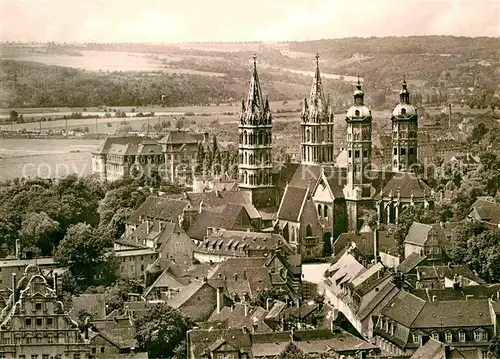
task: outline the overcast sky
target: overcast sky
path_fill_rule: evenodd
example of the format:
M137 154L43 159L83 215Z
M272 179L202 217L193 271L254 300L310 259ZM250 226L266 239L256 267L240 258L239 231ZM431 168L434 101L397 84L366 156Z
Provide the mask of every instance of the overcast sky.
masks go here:
M94 42L179 42L202 41L274 41L307 40L326 38L407 35L423 35L500 36L500 0L283 0L279 1L261 0L63 0L0 0L0 29L2 41L19 41Z

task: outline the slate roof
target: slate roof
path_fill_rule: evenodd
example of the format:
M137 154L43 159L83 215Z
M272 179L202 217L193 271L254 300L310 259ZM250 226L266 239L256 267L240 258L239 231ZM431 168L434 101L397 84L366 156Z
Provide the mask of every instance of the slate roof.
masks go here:
M197 281L195 280L186 286L182 288L178 293L171 297L171 299L167 300L167 304L172 307L178 309L194 295L205 285L210 285L206 282L202 281Z
M430 338L427 343L417 349L414 354L409 359L442 359L447 358L446 355L447 350L446 349L446 345L434 339Z
M260 250L260 251L277 249L281 246L287 244L281 235L270 233L239 231L228 230L212 234L202 241L196 249L196 252L225 253L236 256L246 256L249 250Z
M428 238L429 233L432 229L437 233L439 244L444 244L446 241L446 235L443 229L439 223L433 224L425 224L417 222L413 222L409 229L408 233L403 243L407 243L414 244L420 246L424 246Z
M415 200L430 196L431 192L431 188L421 180L417 178L414 174L405 172L406 173L397 173L393 174L392 178L386 183L379 195L379 197L387 197L391 195L395 198L399 195L402 198L409 198L413 195Z
M382 308L399 293L400 290L391 282L390 282L385 285L380 290L373 299L369 300L364 303L364 299L360 304L360 306L357 312L357 315L360 320L363 320L371 314L377 316Z
M473 297L475 299L487 299L496 296L496 294L500 289L500 284L492 284L488 285L474 285L461 287L456 289L454 288L430 289L411 289L411 293L427 301L432 301L434 297L437 301L451 300L465 300L468 295Z
M189 201L176 199L167 197L149 196L139 207L138 209L134 211L127 221L130 224L137 224L141 216L155 218L177 223L180 215L182 215L184 209L189 206Z
M325 282L328 287L335 293L339 293L343 292L340 286L344 283L349 283L361 274L365 272L366 268L356 260L356 258L350 253L346 251L337 262L333 264L327 269L325 276L328 278Z
M278 218L283 220L287 220L297 222L300 220L299 215L300 217L302 207L305 200L308 192L308 188L287 186L282 200L280 206L278 213Z
M180 130L172 130L167 133L158 143L165 144L195 144L202 141L204 136L205 135L192 132Z
M397 270L405 274L409 273L412 270L425 260L428 257L424 256L420 256L418 253L414 252L409 255L401 262L397 268Z
M400 291L381 311L381 315L382 314L403 325L406 327L410 327L424 307L426 303L425 301L409 293L404 291Z
M244 207L240 205L231 204L227 204L218 207L214 207L206 209L199 214L190 228L188 229L187 233L190 237L201 241L204 239L207 233L207 228L211 227L232 230L239 229L237 221L241 213L246 211Z
M500 224L500 204L496 202L493 198L484 197L480 197L471 205L471 210L475 210L480 219L480 220L488 222L494 224Z
M419 273L421 280L430 279L442 279L446 278L453 279L455 275L467 278L477 283L484 284L484 281L475 274L472 271L468 265L455 265L447 266L441 265L443 266L417 266L417 273Z
M133 136L125 136L121 137L106 137L104 141L98 146L94 153L97 154L108 154L112 146L115 145L127 146L128 145L137 146L144 141L145 141L145 137Z
M93 322L94 326L96 327L99 334L100 334L121 349L132 348L137 348L137 340L135 339L136 333L135 328L128 320L113 320L99 321Z
M204 192L200 193L188 192L184 194L184 200L188 201L190 205L196 209L199 209L200 203L203 202L203 204L206 208L210 207L214 207L221 206L227 204L239 204L237 205L253 204L249 193L245 191L211 191L209 192Z
M474 327L487 326L494 325L489 310L489 304L487 299L471 299L472 300L441 301L427 302L415 319L411 325L412 328L456 327Z

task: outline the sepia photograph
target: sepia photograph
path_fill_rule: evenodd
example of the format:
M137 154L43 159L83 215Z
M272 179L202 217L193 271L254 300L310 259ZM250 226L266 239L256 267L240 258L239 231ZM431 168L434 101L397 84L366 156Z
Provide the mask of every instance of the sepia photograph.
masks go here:
M500 0L211 0L0 0L0 359L500 359Z

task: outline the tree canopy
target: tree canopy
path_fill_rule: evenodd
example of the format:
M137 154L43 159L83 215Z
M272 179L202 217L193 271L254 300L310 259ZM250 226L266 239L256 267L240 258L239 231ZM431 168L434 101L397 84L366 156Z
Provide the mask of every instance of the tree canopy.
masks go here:
M192 328L194 324L191 319L183 315L180 311L163 303L157 304L142 313L135 322L136 334L136 338L140 347L147 350L150 358L155 359L169 359L183 350L178 347L180 346L185 348L186 332Z

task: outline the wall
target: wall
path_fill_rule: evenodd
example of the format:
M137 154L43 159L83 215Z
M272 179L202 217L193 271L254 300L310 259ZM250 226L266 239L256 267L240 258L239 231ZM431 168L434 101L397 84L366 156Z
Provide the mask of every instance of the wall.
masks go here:
M116 258L118 262L119 266L118 271L116 275L123 279L142 279L145 271L149 265L153 263L158 257L158 253L152 253L145 255L139 255L121 256Z
M183 314L189 316L192 320L197 321L206 321L212 314L217 308L217 294L216 289L207 283L203 283L205 284L195 293L179 308Z
M107 358L111 355L120 353L119 348L118 348L99 334L93 338L90 343L91 351L91 356L95 358L100 358L104 359Z

